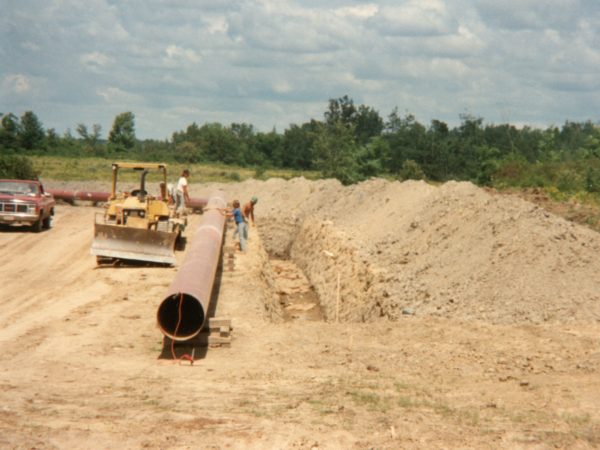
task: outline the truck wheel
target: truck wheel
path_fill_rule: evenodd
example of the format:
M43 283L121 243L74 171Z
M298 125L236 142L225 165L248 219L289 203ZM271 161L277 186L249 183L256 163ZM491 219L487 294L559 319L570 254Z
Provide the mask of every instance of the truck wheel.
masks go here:
M49 216L42 220L42 227L45 229L50 229L52 226L52 216Z
M32 225L32 230L37 233L42 231L43 227L43 219L41 213L39 217Z

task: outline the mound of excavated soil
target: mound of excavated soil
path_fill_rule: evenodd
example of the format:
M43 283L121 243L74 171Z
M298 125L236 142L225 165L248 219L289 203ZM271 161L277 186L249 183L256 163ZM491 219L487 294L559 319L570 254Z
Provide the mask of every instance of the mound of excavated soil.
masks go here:
M449 182L437 188L422 182L392 182L376 179L346 188L333 180L312 182L301 178L290 180L249 181L235 185L194 185L192 195L205 195L218 187L245 203L253 194L260 198L255 211L265 245L273 253L291 256L305 272L319 294L328 318L333 318L338 309L341 320L369 320L380 315L397 319L401 314L436 315L463 319L476 318L498 323L586 320L600 320L600 234L567 221L523 200L491 195L470 183ZM340 273L340 292L338 300L336 277Z

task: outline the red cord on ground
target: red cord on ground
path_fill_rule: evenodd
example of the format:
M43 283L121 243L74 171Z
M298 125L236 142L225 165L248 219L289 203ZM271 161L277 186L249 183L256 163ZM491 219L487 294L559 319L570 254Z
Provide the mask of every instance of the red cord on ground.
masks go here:
M178 361L185 360L190 362L190 365L193 365L194 360L189 354L184 354L178 359L175 353L174 346L175 340L171 338L171 352L173 361ZM183 293L180 293L178 311L178 320L173 336L176 337L181 321L182 315L182 311Z

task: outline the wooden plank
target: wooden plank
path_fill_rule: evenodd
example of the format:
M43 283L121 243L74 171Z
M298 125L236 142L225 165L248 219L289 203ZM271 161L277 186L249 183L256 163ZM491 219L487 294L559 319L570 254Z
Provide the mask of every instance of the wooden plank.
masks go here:
M225 326L227 326L231 328L231 323L232 319L228 318L218 317L211 317L213 318L208 318L208 322L209 328Z
M174 347L190 347L188 348L197 347L205 347L208 345L230 345L232 340L231 336L224 336L212 335L208 333L201 333L193 338L189 340L185 341L177 341L174 343ZM171 345L171 340L165 337L163 344L164 348L169 348Z

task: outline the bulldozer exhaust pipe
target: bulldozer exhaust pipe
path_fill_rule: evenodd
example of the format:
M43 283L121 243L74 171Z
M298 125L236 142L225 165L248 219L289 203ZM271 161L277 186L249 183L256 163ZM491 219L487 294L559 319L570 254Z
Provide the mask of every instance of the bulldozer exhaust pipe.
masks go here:
M162 333L167 337L175 341L185 341L193 338L199 334L203 327L206 318L216 273L220 258L226 217L216 208L226 208L226 202L223 191L218 191L210 196L204 211L203 219L196 231L190 248L179 270L157 312L158 325Z

